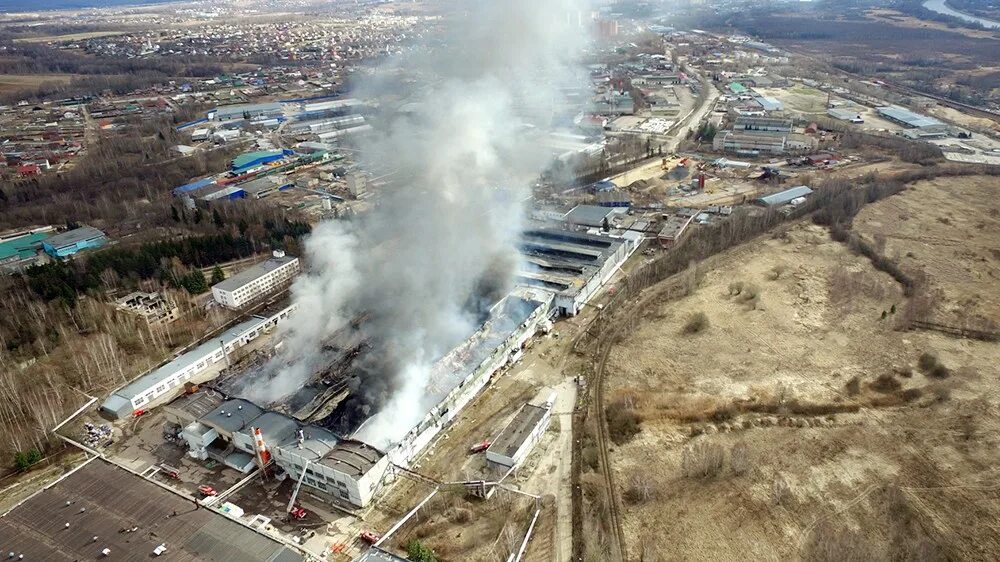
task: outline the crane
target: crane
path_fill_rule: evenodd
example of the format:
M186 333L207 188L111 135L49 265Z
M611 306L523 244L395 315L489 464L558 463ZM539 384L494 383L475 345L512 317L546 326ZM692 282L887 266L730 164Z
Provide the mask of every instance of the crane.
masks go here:
M292 509L306 474L307 469L311 461L306 459L306 463L303 467L302 472L291 497L286 508L285 512L289 513Z

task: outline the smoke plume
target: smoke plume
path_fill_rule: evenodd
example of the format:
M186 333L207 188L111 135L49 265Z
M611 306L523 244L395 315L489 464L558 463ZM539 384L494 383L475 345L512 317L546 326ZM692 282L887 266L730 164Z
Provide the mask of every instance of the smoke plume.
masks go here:
M443 19L444 34L383 65L374 76L358 84L355 96L382 101L376 136L361 149L361 164L367 168L395 170L391 182L376 193L374 209L355 219L324 222L316 228L304 244L308 270L293 285L293 298L300 305L288 331L277 375L251 398L269 402L300 388L325 359L320 349L339 330L361 331L372 348L355 366L351 397L341 410L356 421L374 415L360 435L374 444L383 445L397 441L433 407L424 396L432 364L480 326L489 307L509 289L518 260L516 237L522 224L529 187L552 157L536 140L552 126L562 88L581 83L574 66L580 56L586 29L581 27L579 2L544 0L461 2L462 10Z

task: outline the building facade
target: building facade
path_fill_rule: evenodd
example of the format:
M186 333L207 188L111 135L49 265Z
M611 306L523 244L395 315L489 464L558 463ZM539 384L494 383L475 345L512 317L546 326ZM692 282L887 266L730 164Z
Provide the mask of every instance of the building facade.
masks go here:
M117 390L105 400L100 409L105 415L117 419L128 417L138 410L148 408L150 403L166 397L178 395L183 389L183 384L224 362L228 364L232 354L261 335L269 332L278 324L287 320L297 305L292 304L265 316L255 316L234 326L218 337L207 341Z
M214 300L225 307L233 309L239 309L249 304L260 300L287 286L300 271L300 265L297 257L285 256L283 252L276 251L273 257L265 261L239 273L213 286L212 291Z

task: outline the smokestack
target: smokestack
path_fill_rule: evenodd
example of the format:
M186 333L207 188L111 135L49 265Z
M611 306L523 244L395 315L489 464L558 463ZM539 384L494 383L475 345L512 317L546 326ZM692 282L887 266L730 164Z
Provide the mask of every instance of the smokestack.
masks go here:
M304 439L304 431L300 428L297 433L297 445L299 449L301 449L303 445Z
M255 441L258 464L259 464L262 470L270 464L271 460L271 456L268 450L260 429L256 427L253 430Z
M229 356L225 346L225 342L224 339L220 339L220 345L224 355L227 365L227 367L231 367L231 364Z
M705 174L701 173L703 174L699 174L698 178L698 182L699 190L703 191L705 187Z

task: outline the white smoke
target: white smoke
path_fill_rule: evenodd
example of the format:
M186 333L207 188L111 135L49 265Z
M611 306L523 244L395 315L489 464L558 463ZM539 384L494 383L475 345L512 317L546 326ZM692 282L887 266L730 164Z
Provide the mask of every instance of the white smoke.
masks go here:
M269 402L299 389L319 365L322 344L334 333L345 328L361 330L374 346L353 391L359 416L379 414L364 427L364 439L380 445L397 441L433 407L424 396L433 363L475 330L482 319L482 306L510 286L518 256L515 243L524 216L528 187L551 160L551 155L535 143L536 127L548 127L562 87L580 83L575 68L586 30L579 26L580 1L506 0L499 2L465 2L461 13L448 16L442 42L418 47L411 56L385 64L385 74L417 76L419 85L407 91L386 91L388 81L382 74L358 86L358 96L404 98L407 110L379 125L380 134L362 150L362 165L399 170L392 184L377 195L377 206L357 220L327 222L317 227L306 241L307 271L293 285L293 296L299 307L287 334L281 369L268 387L254 390L251 398ZM366 314L362 327L351 327L351 319ZM383 103L383 117L393 112Z

